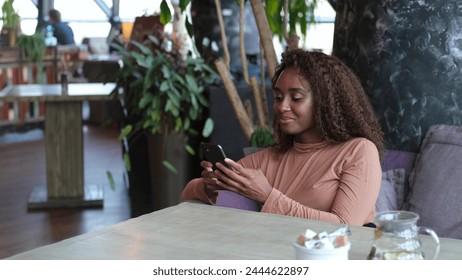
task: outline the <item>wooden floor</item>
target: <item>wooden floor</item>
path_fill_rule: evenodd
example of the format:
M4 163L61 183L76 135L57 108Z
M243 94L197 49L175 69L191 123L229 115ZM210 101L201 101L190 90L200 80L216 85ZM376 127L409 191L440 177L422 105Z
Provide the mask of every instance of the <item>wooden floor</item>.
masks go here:
M102 128L97 126L85 125L84 130L84 152L85 184L101 184L104 188L104 206L100 208L59 209L27 211L27 204L30 192L35 185L46 185L44 147L43 138L39 136L22 142L12 141L0 142L0 259L25 251L98 229L130 218L130 204L123 178L123 164L121 156L121 146L118 138L118 130L113 128ZM115 191L110 188L106 173L108 171L112 172L116 185Z

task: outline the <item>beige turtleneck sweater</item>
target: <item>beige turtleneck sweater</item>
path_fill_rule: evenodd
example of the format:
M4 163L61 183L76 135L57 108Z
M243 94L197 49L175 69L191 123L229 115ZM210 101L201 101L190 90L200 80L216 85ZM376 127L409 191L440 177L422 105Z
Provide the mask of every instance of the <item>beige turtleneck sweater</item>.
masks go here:
M238 162L245 167L262 170L273 189L262 207L262 212L294 216L304 218L356 225L361 225L371 222L375 214L375 204L379 193L382 173L377 147L369 140L362 138L356 138L343 143L330 143L324 142L313 144L305 144L297 143L285 153L279 153L272 148L268 148L243 158ZM201 200L209 203L214 200L206 195L201 178L190 180L182 194L181 200Z

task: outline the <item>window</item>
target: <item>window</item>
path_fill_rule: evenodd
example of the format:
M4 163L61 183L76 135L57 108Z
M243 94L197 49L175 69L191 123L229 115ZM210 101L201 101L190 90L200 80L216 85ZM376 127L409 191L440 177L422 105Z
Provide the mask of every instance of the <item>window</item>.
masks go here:
M111 26L109 22L108 23L109 18L99 6L92 0L81 0L77 1L61 0L54 0L54 7L61 12L62 21L70 23L68 24L73 30L76 44L80 44L85 37L107 37L110 31ZM112 7L111 3L108 7Z
M76 44L81 43L83 38L88 37L107 37L110 31L111 26L108 21L108 17L102 9L96 4L94 0L81 0L77 1L61 0L54 0L55 8L61 12L63 21L68 22L74 32ZM327 0L318 0L318 5L315 14L318 23L309 26L307 33L306 39L302 47L310 49L318 49L330 54L332 50L335 18L335 12ZM148 15L159 12L159 7L162 0L120 0L119 15L122 22L133 22L136 16ZM31 0L15 0L14 4L21 17L21 29L24 34L34 34L37 23L38 10ZM103 0L107 7L112 8L112 0Z
M315 13L317 23L309 26L304 46L303 47L310 49L317 49L329 54L332 52L334 34L335 18L336 12L332 7L327 0L318 0L318 4Z
M160 11L159 7L160 7L161 0L142 0L144 1L138 0L135 1L131 0L120 0L119 11L119 15L122 21L134 22L135 17L140 16L147 15L151 15L155 13L159 13Z

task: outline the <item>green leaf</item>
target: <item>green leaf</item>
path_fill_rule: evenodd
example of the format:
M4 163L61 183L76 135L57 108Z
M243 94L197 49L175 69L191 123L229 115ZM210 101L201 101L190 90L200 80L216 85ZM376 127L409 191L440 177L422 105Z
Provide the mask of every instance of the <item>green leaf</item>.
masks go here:
M213 131L214 127L214 123L212 119L211 118L207 118L207 120L206 120L202 131L202 135L204 138L208 138L211 134Z
M162 82L160 86L160 91L163 91L164 92L169 90L170 89L169 82L166 80L162 81Z
M142 53L142 54L147 55L151 55L152 53L151 49L148 48L148 47L137 41L132 40L130 43L136 46ZM138 53L134 51L131 51L130 54L132 56L137 55L135 54L139 54Z
M185 146L185 150L191 155L195 155L196 154L195 151L190 145L186 144Z
M113 191L115 191L115 181L114 181L112 173L110 171L106 171L107 176L109 183L110 186Z
M171 68L166 65L163 65L161 69L165 79L170 79L172 70L171 69Z
M186 117L183 121L183 128L184 130L188 130L190 126L190 122L191 123L189 118Z
M187 87L191 89L196 89L197 87L197 83L195 77L190 74L186 74L185 78L187 83Z
M255 147L266 147L270 146L274 143L274 139L273 134L268 128L264 127L258 127L251 136L250 141L250 146Z
M171 21L172 15L167 3L166 4L166 0L162 0L160 7L160 22L164 25L165 25Z
M150 114L151 118L151 120L156 121L154 122L160 121L161 116L161 112L157 110L155 111L154 111Z
M198 95L199 95L205 91L203 90L205 90L203 86L198 86L197 89L197 91L196 91Z
M186 83L183 77L174 72L173 71L171 81L177 83L179 83L181 86L186 87Z
M152 95L144 95L140 100L139 105L138 105L140 109L146 108L145 107L149 104L150 104L153 98Z
M179 5L181 9L181 12L184 12L185 11L187 6L191 1L192 0L180 0Z
M182 127L182 123L183 123L181 118L180 117L176 117L178 118L175 118L175 131L180 131L181 127Z
M151 34L147 36L149 41L155 45L156 46L160 46L160 43L159 38Z
M125 167L127 171L131 171L131 165L129 155L126 151L123 155L124 163Z
M160 126L156 125L157 126L153 126L151 130L151 134L155 135L155 134L159 133L160 129Z
M282 9L283 1L279 1L267 0L265 2L265 9L268 21L270 28L272 32L278 34L281 32L282 28L282 20L280 14Z
M169 162L165 160L162 163L164 166L165 167L172 172L176 174L178 173L176 168Z
M188 130L188 134L192 136L196 136L199 135L197 131L192 127Z
M170 99L166 100L172 102L173 105L178 108L180 107L180 101L179 94L177 89L173 87L170 87L171 90L166 92L168 96L168 98Z
M169 99L167 99L165 104L164 111L168 112L171 111L172 105L173 105L171 100Z
M119 136L120 141L121 140L128 136L132 131L133 130L133 126L129 124L130 125L126 125L122 130Z
M213 69L214 68L212 68L208 65L204 63L205 64L201 64L201 67L209 73L213 74L217 74L216 73Z
M199 105L197 99L195 95L191 93L190 96L191 103L194 109L198 110L199 109Z
M172 116L176 117L179 116L179 106L175 106L172 99L168 99L166 102L165 108L163 109L167 112L170 112Z
M118 54L123 56L126 51L125 47L124 46L117 43L110 43L110 47L117 51Z
M147 129L151 124L151 120L148 119L144 121L143 125L143 129Z
M161 97L158 95L152 95L151 108L151 109L156 110L158 110L160 106L160 104L161 100L160 102Z
M196 120L198 116L198 114L197 110L193 109L195 108L190 108L189 113L189 115L192 120Z

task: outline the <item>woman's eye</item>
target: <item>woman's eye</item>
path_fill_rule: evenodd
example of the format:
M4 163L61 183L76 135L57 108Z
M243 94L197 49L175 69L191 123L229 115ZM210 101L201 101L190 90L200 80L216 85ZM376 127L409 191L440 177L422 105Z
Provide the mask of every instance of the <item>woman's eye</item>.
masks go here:
M303 99L300 97L292 97L292 101L297 102L301 101Z
M283 99L282 96L278 95L276 95L275 97L274 95L274 100L277 101L281 101Z

